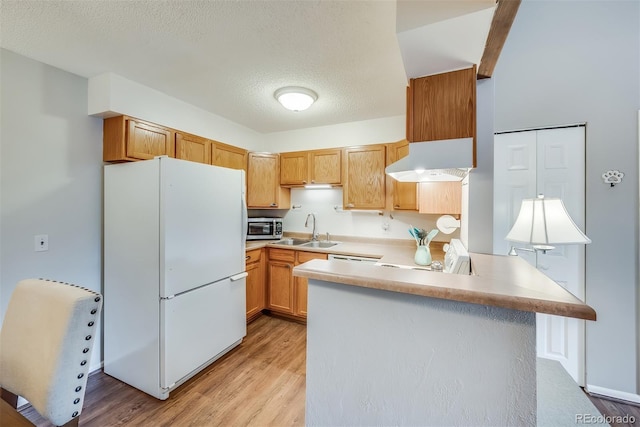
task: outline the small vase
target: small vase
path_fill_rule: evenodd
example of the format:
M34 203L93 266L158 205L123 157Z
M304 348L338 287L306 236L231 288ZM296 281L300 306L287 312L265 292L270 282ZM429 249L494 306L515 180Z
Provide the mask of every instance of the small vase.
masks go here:
M414 262L419 265L427 266L431 264L432 260L430 251L429 246L425 245L418 245L414 258Z

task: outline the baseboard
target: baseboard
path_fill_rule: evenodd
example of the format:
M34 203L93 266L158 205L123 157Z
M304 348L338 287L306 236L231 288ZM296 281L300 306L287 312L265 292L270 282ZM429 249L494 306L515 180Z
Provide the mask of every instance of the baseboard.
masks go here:
M103 370L104 365L104 361L100 361L97 365L92 364L89 369L89 371L88 375L90 376L98 372Z
M638 404L640 404L640 395L621 391L606 388L587 384L585 388L588 393L601 396L614 398L615 399L626 401Z

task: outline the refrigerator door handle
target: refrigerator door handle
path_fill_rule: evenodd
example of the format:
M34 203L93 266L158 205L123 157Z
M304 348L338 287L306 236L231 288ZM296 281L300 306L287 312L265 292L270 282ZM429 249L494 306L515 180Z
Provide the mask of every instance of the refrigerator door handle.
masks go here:
M243 272L236 275L230 277L230 279L232 282L240 280L248 276L248 274L247 272Z

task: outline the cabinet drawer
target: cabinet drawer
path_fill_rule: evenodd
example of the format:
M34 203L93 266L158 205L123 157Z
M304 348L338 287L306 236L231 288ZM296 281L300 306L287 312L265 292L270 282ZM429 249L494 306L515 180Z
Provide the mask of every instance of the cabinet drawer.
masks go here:
M322 253L310 252L298 251L297 254L297 261L300 265L301 264L314 259L320 259L327 260L328 258L327 254Z
M263 249L259 248L258 249L248 250L246 252L245 263L248 264L259 261L261 258L261 254L262 250Z
M293 250L273 248L269 248L269 260L277 260L289 262L293 263L295 259L295 253Z

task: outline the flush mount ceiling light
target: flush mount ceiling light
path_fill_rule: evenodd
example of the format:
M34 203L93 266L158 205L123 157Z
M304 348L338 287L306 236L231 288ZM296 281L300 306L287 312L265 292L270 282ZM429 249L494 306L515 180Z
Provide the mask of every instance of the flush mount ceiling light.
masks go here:
M318 99L318 95L312 90L301 87L284 87L279 89L274 93L274 97L286 108L292 111L302 111L307 109Z

